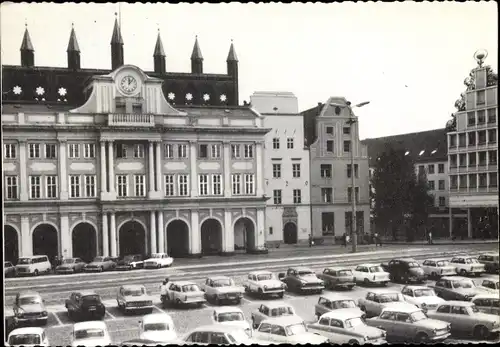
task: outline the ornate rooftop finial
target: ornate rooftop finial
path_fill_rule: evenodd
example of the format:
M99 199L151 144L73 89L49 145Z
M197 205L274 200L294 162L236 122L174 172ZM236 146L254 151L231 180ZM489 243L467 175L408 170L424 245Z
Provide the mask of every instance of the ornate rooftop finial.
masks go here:
M77 41L76 34L74 28L74 23L72 23L72 27L70 35L69 44L68 42L67 52L72 52L72 51L76 52L80 52L79 46Z
M484 62L484 61L488 55L488 51L484 49L480 49L474 53L474 58L477 62L480 68L481 68Z
M227 62L232 61L238 62L238 59L234 48L233 39L231 39L231 43L230 48L227 59Z
M196 34L195 38L195 42L192 53L191 58L191 60L203 60L203 58L200 47L199 48L198 37Z

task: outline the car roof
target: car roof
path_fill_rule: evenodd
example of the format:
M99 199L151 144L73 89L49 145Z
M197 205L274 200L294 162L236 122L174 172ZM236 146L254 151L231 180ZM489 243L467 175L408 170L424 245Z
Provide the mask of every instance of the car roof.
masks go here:
M407 285L404 287L403 288L413 289L411 290L422 289L433 289L425 286L417 285Z
M400 290L399 290L395 288L394 289L390 288L375 288L374 289L370 289L367 293L383 294L390 294L395 293L399 294L401 293Z
M260 305L262 305L266 306L271 309L279 307L284 307L284 306L288 307L292 307L292 305L286 302L282 301L268 301L270 302L265 302Z
M27 259L31 259L41 257L47 257L47 255L34 255L30 256L22 256L18 258L20 259L22 258Z
M107 329L107 326L105 322L101 321L86 321L84 322L80 322L74 323L73 328L73 330L79 330L95 328Z
M249 273L249 275L253 275L268 274L272 274L272 272L271 271L263 270L256 270L258 271L253 271Z
M23 328L18 328L13 330L9 335L14 334L42 334L44 331L44 329L40 327L21 327Z
M337 266L333 266L332 267L328 267L324 268L327 269L335 271L346 270L351 270L351 267L349 266L343 267Z
M376 266L380 266L380 264L372 263L364 263L356 265L356 267L361 266L369 267Z
M233 325L217 324L213 324L211 325L207 325L198 327L192 330L191 332L202 331L214 332L227 333L229 332L242 330L242 328L238 326Z
M445 276L441 277L441 279L453 281L460 280L472 280L471 278L460 276Z
M125 258L126 257L132 257L143 256L140 254L130 254L122 256Z
M97 294L95 291L91 290L83 290L78 292L76 293L78 293L82 296L98 295Z
M126 290L143 289L144 287L143 285L137 284L132 284L128 285L122 285L121 289L122 287L125 291Z
M173 283L180 286L189 285L198 285L194 282L190 281L172 281L172 283Z
M439 306L445 305L462 306L470 306L474 305L474 304L468 301L456 301L452 300L450 301L446 301L439 304Z
M214 310L217 314L224 313L230 313L237 312L242 313L242 311L239 307L231 306L218 306L220 307L215 307Z
M451 258L477 258L477 256L465 255L456 255Z
M394 258L391 260L396 260L406 262L415 262L417 261L413 258L399 257L401 258Z
M345 319L355 318L360 317L363 315L362 311L355 309L338 309L331 311L324 314L319 318L324 318Z
M39 293L35 291L26 290L24 291L20 291L18 294L19 297L34 296L39 296L41 297L40 293Z
M392 303L387 303L385 307L382 310L382 312L386 311L408 313L412 313L421 309L414 305L409 303L394 302Z
M310 268L302 266L298 266L296 267L292 267L288 268L296 271L308 271L315 272Z
M304 321L301 317L297 316L293 315L295 316L284 316L268 318L262 321L261 324L264 323L275 324L279 325L292 324L303 323Z
M320 296L320 297L325 298L331 301L340 300L351 300L356 301L347 295L342 293L338 293L326 292L325 293Z
M449 261L449 258L427 258L422 261Z
M220 276L212 276L207 278L207 279L214 280L229 279L231 278L227 276L223 276L219 275Z
M499 296L495 294L491 293L487 293L489 294L479 294L475 296L474 296L472 300L477 299L499 299Z
M147 314L142 317L142 319L143 323L158 322L163 322L167 321L169 322L173 322L172 318L169 314L165 313L150 313L152 314Z

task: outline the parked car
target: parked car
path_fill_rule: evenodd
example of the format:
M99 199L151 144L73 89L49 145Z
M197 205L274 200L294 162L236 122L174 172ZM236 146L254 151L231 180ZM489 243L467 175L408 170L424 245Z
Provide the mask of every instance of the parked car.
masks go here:
M426 276L430 278L438 279L443 276L451 276L456 274L455 267L450 265L449 260L441 259L425 259L422 264L422 268Z
M249 273L247 279L244 283L243 286L246 292L250 294L257 294L260 296L278 296L279 298L283 298L284 293L286 285L276 278L271 272L267 271L255 271Z
M499 272L499 254L497 253L483 253L485 254L480 254L478 257L478 261L483 264L484 264L485 268L485 272L496 274L500 273Z
M61 264L56 267L55 272L59 274L64 273L75 273L83 271L83 267L84 268L86 264L82 259L78 258L65 258L67 259L63 259Z
M366 325L364 318L362 316L362 312L342 310L334 310L319 317L317 322L307 325L309 331L316 333L325 337L333 344L381 344L385 343L386 332L384 330Z
M366 320L366 324L373 327L377 327L386 331L388 341L394 341L409 342L409 340L422 344L432 342L443 341L449 337L451 328L448 322L437 319L433 319L428 317L425 312L413 305L409 304L401 304L397 305L392 305L382 310L381 314L377 317Z
M365 316L365 314L358 306L355 300L351 299L351 298L334 293L328 293L328 294L320 296L317 303L315 305L314 309L316 320L321 316L326 313L336 310L352 310L361 314L361 316Z
M116 267L116 263L115 261L112 257L96 256L92 262L84 266L83 271L86 272L95 272L93 271L101 272L105 271L114 270Z
M487 292L494 293L498 293L499 291L499 281L498 280L486 279L482 281L480 288L486 290Z
M65 306L67 310L69 318L74 321L90 319L91 320L99 320L104 318L106 310L105 306L102 302L100 296L93 291L89 290L83 290L85 291L75 292L71 293L70 297L65 302Z
M143 256L139 254L136 254L132 255L127 255L117 262L116 270L130 270L143 268Z
M392 282L407 283L412 282L423 283L426 278L424 271L419 263L415 259L411 258L396 258L391 260L387 263L382 263L381 266L384 271L389 273L390 278Z
M31 346L50 346L47 336L44 329L39 327L25 327L14 329L8 336L6 346L22 346L26 347Z
M89 321L85 322L81 322L73 324L72 339L72 347L82 346L91 347L103 346L107 346L112 344L110 336L108 329L106 325L103 321Z
M48 315L44 302L44 301L39 293L32 291L24 291L17 293L15 299L13 307L14 319L17 324L40 324L47 325Z
M120 347L139 346L157 347L158 346L158 342L153 340L144 339L138 338L140 339L134 339L121 342ZM185 345L184 341L178 339L174 341L169 341L169 344L176 345Z
M143 263L144 268L157 268L170 267L173 263L173 258L172 258L166 253L153 253L150 258L144 261Z
M383 309L392 304L397 303L404 303L405 301L403 295L395 290L391 289L382 289L377 291L373 290L368 292L364 298L360 298L358 302L360 309L366 313L367 317L377 316L381 313Z
M295 309L289 304L282 301L276 302L270 302L265 304L261 304L259 308L251 313L252 328L256 329L263 320L270 318L286 316L296 316Z
M139 331L140 339L152 341L156 342L156 344L169 344L173 341L176 341L178 338L173 320L172 320L171 316L165 313L156 313L154 314L148 314L143 317L139 322Z
M118 307L123 313L134 312L138 311L143 312L152 313L153 309L153 301L151 296L147 293L146 288L142 285L123 285L118 289L116 298Z
M449 265L455 266L456 273L462 276L472 275L479 276L485 272L485 265L480 263L475 257L469 256L457 256L452 258Z
M439 304L445 301L445 300L437 296L434 290L431 288L423 286L404 286L401 292L406 302L413 304L425 311L428 310L435 310Z
M299 316L288 316L286 317L270 318L262 321L258 328L253 335L255 340L269 342L275 344L289 344L293 345L298 344L309 344L313 345L316 344L329 343L328 338L309 331L304 321Z
M6 278L15 277L17 273L16 271L16 267L9 261L4 261L4 277Z
M194 305L200 307L206 302L205 298L205 294L197 284L193 282L189 281L179 281L177 282L172 282L168 284L166 297L164 299L163 306L165 307L170 304L181 305Z
M243 295L244 288L240 286L237 286L231 278L224 276L216 276L207 278L201 288L205 293L206 300L214 303L218 305L224 302L229 302L239 304Z
M217 324L212 325L202 326L194 329L187 333L183 339L184 343L202 345L249 345L257 343L251 338L247 334L242 328L236 326Z
M315 272L308 268L302 267L297 267L293 268L289 268L286 273L280 273L278 277L286 286L287 290L293 291L299 293L322 293L325 287L324 282L316 276Z
M385 272L380 265L374 264L362 264L357 266L353 271L353 279L355 283L362 283L366 286L372 284L386 285L390 282L389 273Z
M49 274L52 270L52 266L47 256L45 255L36 255L34 256L27 256L19 258L16 267L16 272L18 276L28 275L32 275L37 276L41 274Z
M500 315L500 302L499 304L500 299L498 294L481 294L474 297L471 301L481 312L491 314Z
M447 322L451 324L451 333L458 336L463 335L471 335L480 340L485 340L493 333L498 333L500 330L500 317L497 315L482 313L472 302L458 301L448 301L439 305L436 311L430 311L426 314L431 318Z
M212 319L215 324L222 324L226 325L237 326L243 329L248 335L250 338L252 335L252 330L249 323L245 318L243 311L237 307L231 307L225 306L223 307L219 307L215 308L212 315Z
M352 290L355 285L353 273L351 269L343 267L330 267L324 269L322 273L318 275L318 278L322 280L324 284L327 289L343 289Z
M487 290L476 287L475 283L470 279L462 277L443 277L436 282L434 286L429 286L429 288L433 288L437 296L441 297L445 300L463 300L467 301L471 299L476 295L484 293L487 293Z

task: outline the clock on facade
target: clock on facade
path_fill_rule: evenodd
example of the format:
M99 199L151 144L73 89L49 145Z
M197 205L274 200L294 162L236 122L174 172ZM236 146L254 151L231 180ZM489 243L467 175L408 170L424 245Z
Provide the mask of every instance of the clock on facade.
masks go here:
M129 75L127 75L122 78L120 82L120 87L122 91L128 94L132 93L137 89L138 85L137 81L133 76Z

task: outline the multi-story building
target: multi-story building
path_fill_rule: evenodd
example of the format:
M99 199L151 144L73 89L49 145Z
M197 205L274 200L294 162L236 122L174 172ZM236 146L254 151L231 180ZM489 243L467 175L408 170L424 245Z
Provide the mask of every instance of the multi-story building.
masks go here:
M350 110L344 97L330 97L326 103L303 112L306 142L310 152L310 176L312 233L314 237L340 237L345 233L349 234L351 230L352 218L351 199L356 199L357 213L357 230L361 234L370 232L370 218L369 177L367 148L359 139L359 132L358 123L350 124ZM352 168L350 159L351 153L354 157L354 168ZM351 180L351 174L355 179L355 185L353 190Z
M238 106L234 82L238 64L232 44L228 58L228 75L203 75L201 54L197 41L193 53L193 74L165 74L163 49L159 37L155 51L155 73L144 72L139 67L123 64L123 41L116 21L112 43L112 71L80 69L78 44L73 29L68 50L68 68L35 68L33 46L26 30L21 51L22 66L4 66L3 88L6 92L2 111L4 196L4 235L6 260L33 254L76 256L87 260L97 255L147 254L167 251L176 256L215 252L230 253L234 251L235 240L245 239L247 249L256 249L264 245L266 203L263 174L263 147L267 131L261 115L247 106ZM173 104L179 91L185 93L185 102ZM215 90L226 93L213 101Z
M264 117L264 127L272 129L266 136L265 143L265 161L264 168L265 190L268 197L266 212L266 225L267 229L266 240L267 244L282 243L290 244L307 241L311 230L309 170L309 151L304 145L304 119L298 110L298 101L295 95L289 92L255 92L251 97L251 105Z
M474 86L465 92L465 110L455 113L456 126L454 130L448 133L449 180L450 188L450 207L467 210L467 220L466 237L482 237L485 224L489 224L492 231L498 231L498 208L499 204L498 193L498 85L489 83L487 68L482 66L482 60L477 68L473 70ZM455 226L450 226L450 230L455 230Z

